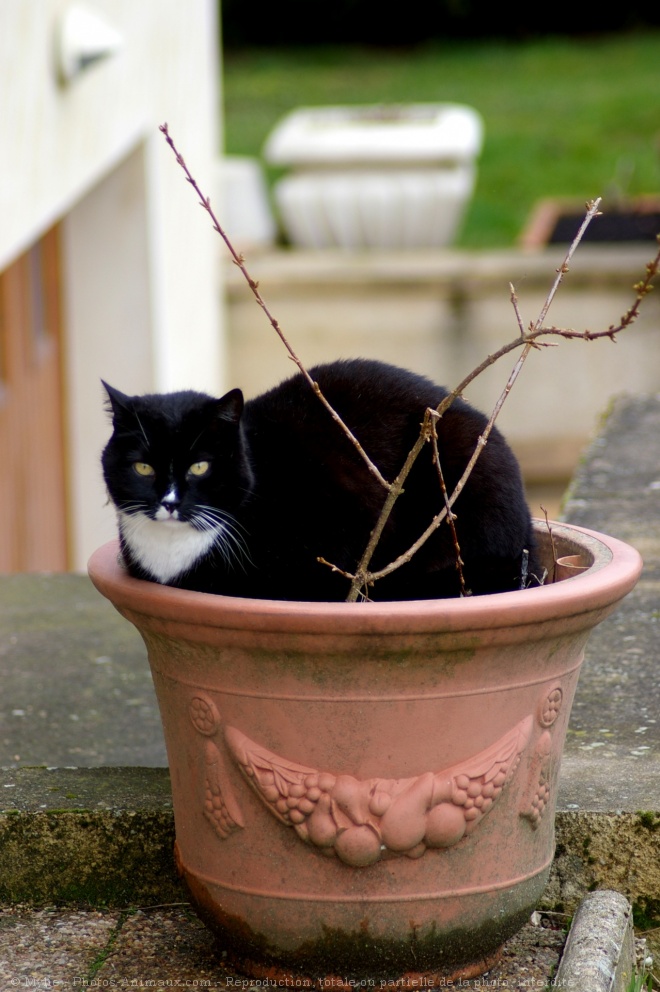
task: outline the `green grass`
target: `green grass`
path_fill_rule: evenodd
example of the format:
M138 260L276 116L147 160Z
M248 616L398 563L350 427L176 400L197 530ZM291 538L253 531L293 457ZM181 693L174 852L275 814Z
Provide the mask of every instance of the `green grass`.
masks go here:
M283 114L296 106L389 102L446 101L466 103L478 109L485 121L485 144L479 164L478 185L460 242L464 247L484 247L514 243L535 200L560 194L588 199L602 194L611 201L618 187L630 195L657 192L660 186L660 119L657 114L657 94L660 83L660 31L643 33L581 40L551 38L527 43L450 43L399 50L341 48L255 49L224 52L224 79L226 150L234 154L258 155L268 131Z
M627 992L650 992L653 988L653 979L651 975L636 975L631 978L630 983L626 991Z

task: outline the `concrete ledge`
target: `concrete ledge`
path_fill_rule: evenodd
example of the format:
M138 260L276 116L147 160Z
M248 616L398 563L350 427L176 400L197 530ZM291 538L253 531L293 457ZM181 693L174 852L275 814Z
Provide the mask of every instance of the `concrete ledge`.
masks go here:
M631 905L618 892L600 891L588 895L581 904L574 918L554 983L557 988L571 987L584 992L627 992L634 974L635 956Z
M274 250L248 257L250 272L293 346L308 366L340 357L373 357L414 369L451 388L479 361L519 333L509 297L509 283L515 286L524 323L536 319L567 246L555 246L536 253L510 249L484 252L455 251L365 252ZM638 322L619 337L615 349L608 341L593 345L565 341L529 362L503 408L498 423L521 459L528 481L541 465L546 478L552 462L561 482L567 482L575 466L576 446L584 447L610 397L624 391L634 396L656 390L660 379L660 352L655 346L655 331L660 321L660 299L653 293L645 301ZM573 257L569 275L552 305L551 321L561 327L605 329L632 303L632 286L642 277L654 246L584 246ZM257 307L240 271L227 264L227 347L229 380L251 397L291 374L291 361ZM487 413L504 387L510 366L507 359L486 370L466 391L466 398Z
M166 903L186 898L173 860L174 824L168 771L164 769L124 768L73 769L25 768L2 771L0 780L0 903L46 904L121 907ZM624 894L644 916L660 915L660 809L629 810L567 809L564 803L556 816L557 854L541 907L572 914L583 897L592 889L615 888Z
M660 833L660 813L650 811L628 812L558 811L556 819L556 853L549 881L540 904L542 908L572 914L585 894L597 889L616 889L629 899L640 918L655 919L660 913Z
M0 852L0 903L45 904L122 907L177 901L185 897L173 861L174 826L168 771L164 769L120 768L74 769L25 768L1 773Z
M347 252L339 249L313 250L279 248L251 252L247 263L270 293L288 289L291 285L307 288L316 293L325 286L355 285L362 290L375 283L387 287L395 282L420 289L432 283L441 290L460 288L469 294L494 288L498 291L510 281L522 279L545 292L566 252L567 245L554 245L533 251L510 248L476 251L457 249L370 251ZM654 253L653 242L648 244L630 243L624 245L583 243L571 262L571 278L565 284L566 293L584 287L611 288L613 280L627 289L643 275L645 266ZM238 269L226 259L226 277L229 296L245 297L245 281Z

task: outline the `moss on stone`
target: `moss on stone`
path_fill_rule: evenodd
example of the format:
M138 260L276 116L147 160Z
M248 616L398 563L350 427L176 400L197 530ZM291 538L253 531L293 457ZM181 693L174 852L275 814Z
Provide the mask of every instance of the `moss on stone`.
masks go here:
M644 828L653 832L660 828L660 813L653 811L638 811L637 816L638 814L639 824Z
M169 780L165 769L21 769L5 773L3 796L5 808L0 814L0 902L115 907L182 900L183 893L173 860L174 827Z

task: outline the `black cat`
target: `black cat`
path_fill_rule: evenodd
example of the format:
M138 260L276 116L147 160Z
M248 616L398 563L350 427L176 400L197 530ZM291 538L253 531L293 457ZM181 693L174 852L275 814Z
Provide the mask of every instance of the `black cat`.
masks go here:
M105 482L118 514L121 547L126 566L133 576L187 589L248 597L321 601L345 599L349 581L316 560L320 556L349 573L356 567L381 508L386 493L299 373L244 405L242 392L235 388L219 400L193 391L129 397L106 385L115 429L102 457ZM520 588L523 550L529 551L529 575L540 572L517 460L496 428L454 507L466 585L474 595ZM436 408L447 391L417 374L375 361L346 360L312 368L310 372L387 480L395 478L418 435L426 407ZM369 589L369 598L390 600L459 596L459 579L452 536L446 521L411 561ZM384 532L371 567L383 567L408 548L444 504L429 443L419 457ZM438 423L440 457L448 492L452 492L485 426L486 418L462 400L456 400Z

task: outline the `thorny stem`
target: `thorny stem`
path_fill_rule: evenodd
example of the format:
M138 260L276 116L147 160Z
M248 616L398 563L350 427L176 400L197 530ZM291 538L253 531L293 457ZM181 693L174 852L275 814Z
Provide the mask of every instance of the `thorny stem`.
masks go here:
M452 506L458 498L488 440L496 419L532 348L549 347L552 343L538 339L551 336L589 341L607 337L614 342L618 333L632 324L637 317L642 300L653 288L652 282L660 269L660 249L646 267L646 276L633 287L636 293L635 299L618 323L598 332L575 330L543 325L548 311L575 252L589 223L599 212L600 198L588 203L585 218L567 253L536 321L525 331L515 292L511 285L511 300L519 327L519 336L488 356L477 366L446 396L433 413L433 436L435 425L455 400L483 371L517 348L523 348L470 459L452 494L448 496L442 480L441 485L445 504L416 542L403 554L383 569L371 573L369 565L395 503L418 456L429 438L426 420L420 427L420 433L396 479L391 484L386 480L364 450L358 440L324 396L319 386L308 373L259 293L258 284L248 273L243 256L237 253L213 212L209 198L204 196L169 134L167 123L159 127L185 175L197 194L201 205L209 214L214 228L224 241L235 263L242 273L256 300L283 343L289 355L334 420L352 443L370 471L387 492L380 515L355 572L350 573L323 559L318 560L352 582L346 602L355 601L362 595L366 598L369 586L410 560L448 515L453 530ZM459 546L454 529L454 543L461 584L464 589ZM434 455L442 479L436 439Z
M236 251L228 236L221 226L211 206L210 198L204 196L200 188L188 168L169 133L168 125L164 123L159 128L173 152L177 162L184 172L187 180L196 192L200 203L210 216L214 229L223 239L232 257L233 262L241 271L256 300L284 345L290 357L333 419L341 428L354 446L369 470L386 490L390 490L390 485L369 457L356 437L325 397L318 384L309 374L284 334L278 322L268 308L259 291L257 282L250 275L245 265L244 256Z
M557 554L553 531L549 522L547 509L541 505L541 510L544 514L545 522L551 544L552 556L552 583L554 580L557 564Z
M594 332L589 330L579 331L568 328L560 328L552 325L537 327L516 338L487 357L466 376L438 407L438 412L444 413L455 399L487 368L494 364L500 359L520 346L529 342L536 343L540 337L557 336L566 339L576 339L591 341L606 337L615 342L617 334L632 324L638 316L640 304L644 298L653 288L652 282L660 269L660 249L651 262L646 265L646 276L632 288L637 292L635 299L616 325L611 325L605 330ZM548 346L548 342L540 342L540 345Z
M425 419L425 426L428 421L431 442L433 450L433 461L435 465L447 514L447 521L451 532L454 547L456 567L459 579L460 597L469 595L465 582L463 567L464 563L462 559L455 523L456 518L449 505L449 499L440 458L435 420L439 417L435 410L427 409Z
M516 318L520 332L521 338L525 338L525 329L521 313L519 309L517 295L514 287L512 283L509 284L510 292L510 299Z
M536 337L554 333L564 336L585 336L576 332L565 333L560 329L547 329L542 326L561 281L569 268L569 263L589 223L597 213L600 199L587 204L587 214L567 253L535 323L525 333L514 290L511 286L511 298L521 335L486 359L461 382L442 402L436 410L439 419L474 378L504 355L524 344L523 350L513 369L466 467L451 496L420 537L407 551L381 570L370 572L369 565L383 529L408 475L426 440L423 428L402 469L393 482L382 509L381 515L355 573L347 601L355 601L360 590L391 573L410 560L446 518L465 485L486 444L499 413L515 382L532 347L537 347ZM640 299L650 288L650 282L660 263L660 250L654 262L647 266L647 280L635 287L638 295L633 305L622 319L621 326L592 336L611 336L635 319Z
M535 324L533 329L537 329L542 326L548 311L558 290L564 275L568 272L570 263L575 252L587 228L595 216L599 215L599 208L601 201L600 197L593 201L589 201L586 205L587 211L579 229L570 246L566 256L562 265L557 271L557 275Z
M533 344L527 344L515 365L504 389L498 400L485 428L478 440L464 471L449 498L445 498L445 505L414 544L404 553L384 568L376 572L367 572L366 583L370 584L386 576L406 563L426 542L445 519L464 488L478 459L486 445L500 411L511 389ZM400 484L402 489L405 479L401 481L402 471L393 484L393 489ZM411 461L409 456L406 465ZM413 450L418 447L418 442ZM438 419L440 415L436 412Z
M403 491L403 486L419 454L429 438L424 422L421 426L420 434L410 451L401 470L393 482L384 502L379 518L370 535L369 541L354 574L342 572L344 576L351 579L351 587L345 601L354 603L359 597L368 598L368 586L390 574L411 559L446 517L461 491L476 459L472 460L450 498L445 494L445 506L432 520L430 525L410 548L387 566L376 572L369 572L369 565L396 501ZM437 411L433 411L434 420L438 419Z

